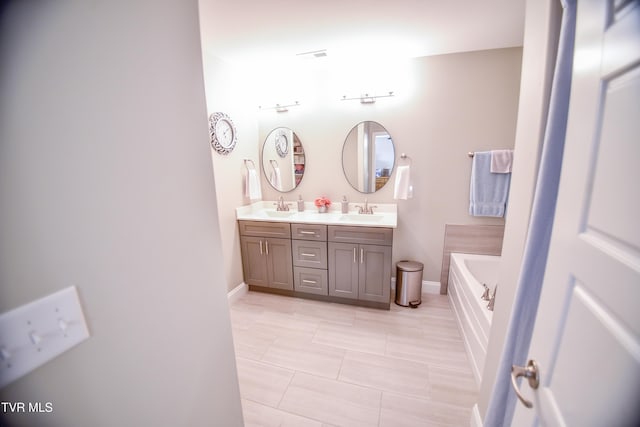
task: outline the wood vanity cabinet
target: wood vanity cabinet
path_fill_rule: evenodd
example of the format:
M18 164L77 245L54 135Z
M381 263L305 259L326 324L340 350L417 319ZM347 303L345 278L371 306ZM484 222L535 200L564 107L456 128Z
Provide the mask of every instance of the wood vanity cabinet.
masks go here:
M250 285L288 290L293 290L292 252L290 234L290 225L286 223L276 223L252 221L239 221L242 262L245 282Z
M353 226L252 221L239 220L243 272L246 284L261 288L271 288L288 291L286 295L303 296L331 301L346 302L388 309L390 304L391 259L393 232L391 228Z
M392 229L367 227L335 226L328 226L328 253L329 295L344 298L389 304L390 298Z

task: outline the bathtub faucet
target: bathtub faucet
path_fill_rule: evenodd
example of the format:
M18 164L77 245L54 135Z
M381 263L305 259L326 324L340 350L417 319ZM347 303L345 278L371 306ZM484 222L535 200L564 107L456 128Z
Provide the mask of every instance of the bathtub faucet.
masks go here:
M487 306L488 310L493 311L494 309L495 299L497 291L497 283Z
M481 299L485 301L489 301L490 299L490 291L489 287L485 284L483 282L484 291L481 297Z

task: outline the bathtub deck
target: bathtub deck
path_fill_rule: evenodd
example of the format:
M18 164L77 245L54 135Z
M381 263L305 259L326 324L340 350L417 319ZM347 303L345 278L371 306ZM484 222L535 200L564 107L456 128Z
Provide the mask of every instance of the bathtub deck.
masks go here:
M474 377L478 386L481 383L491 325L491 313L486 307L488 301L481 300L482 286L466 267L464 261L465 257L477 258L482 256L475 255L453 254L452 259L449 280L449 289L448 296L459 327L470 362Z

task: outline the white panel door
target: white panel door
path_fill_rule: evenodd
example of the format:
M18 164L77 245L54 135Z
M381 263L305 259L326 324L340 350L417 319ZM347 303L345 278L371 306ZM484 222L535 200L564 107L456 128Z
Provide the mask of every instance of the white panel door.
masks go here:
M525 397L532 401L534 408L529 410L519 402L512 425L605 426L636 425L640 411L640 71L640 5L638 1L610 0L579 0L572 89L567 136L557 208L546 273L529 355L538 364L540 383L536 391L530 388L527 381L522 381L520 387Z

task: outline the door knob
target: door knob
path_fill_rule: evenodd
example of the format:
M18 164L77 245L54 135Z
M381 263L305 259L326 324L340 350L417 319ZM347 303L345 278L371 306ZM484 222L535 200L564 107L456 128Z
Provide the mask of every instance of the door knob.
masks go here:
M529 360L526 367L512 365L511 374L511 384L519 400L528 408L532 408L533 404L522 395L518 387L517 380L518 377L522 377L527 378L530 387L535 390L539 385L539 373L537 363L533 360Z

